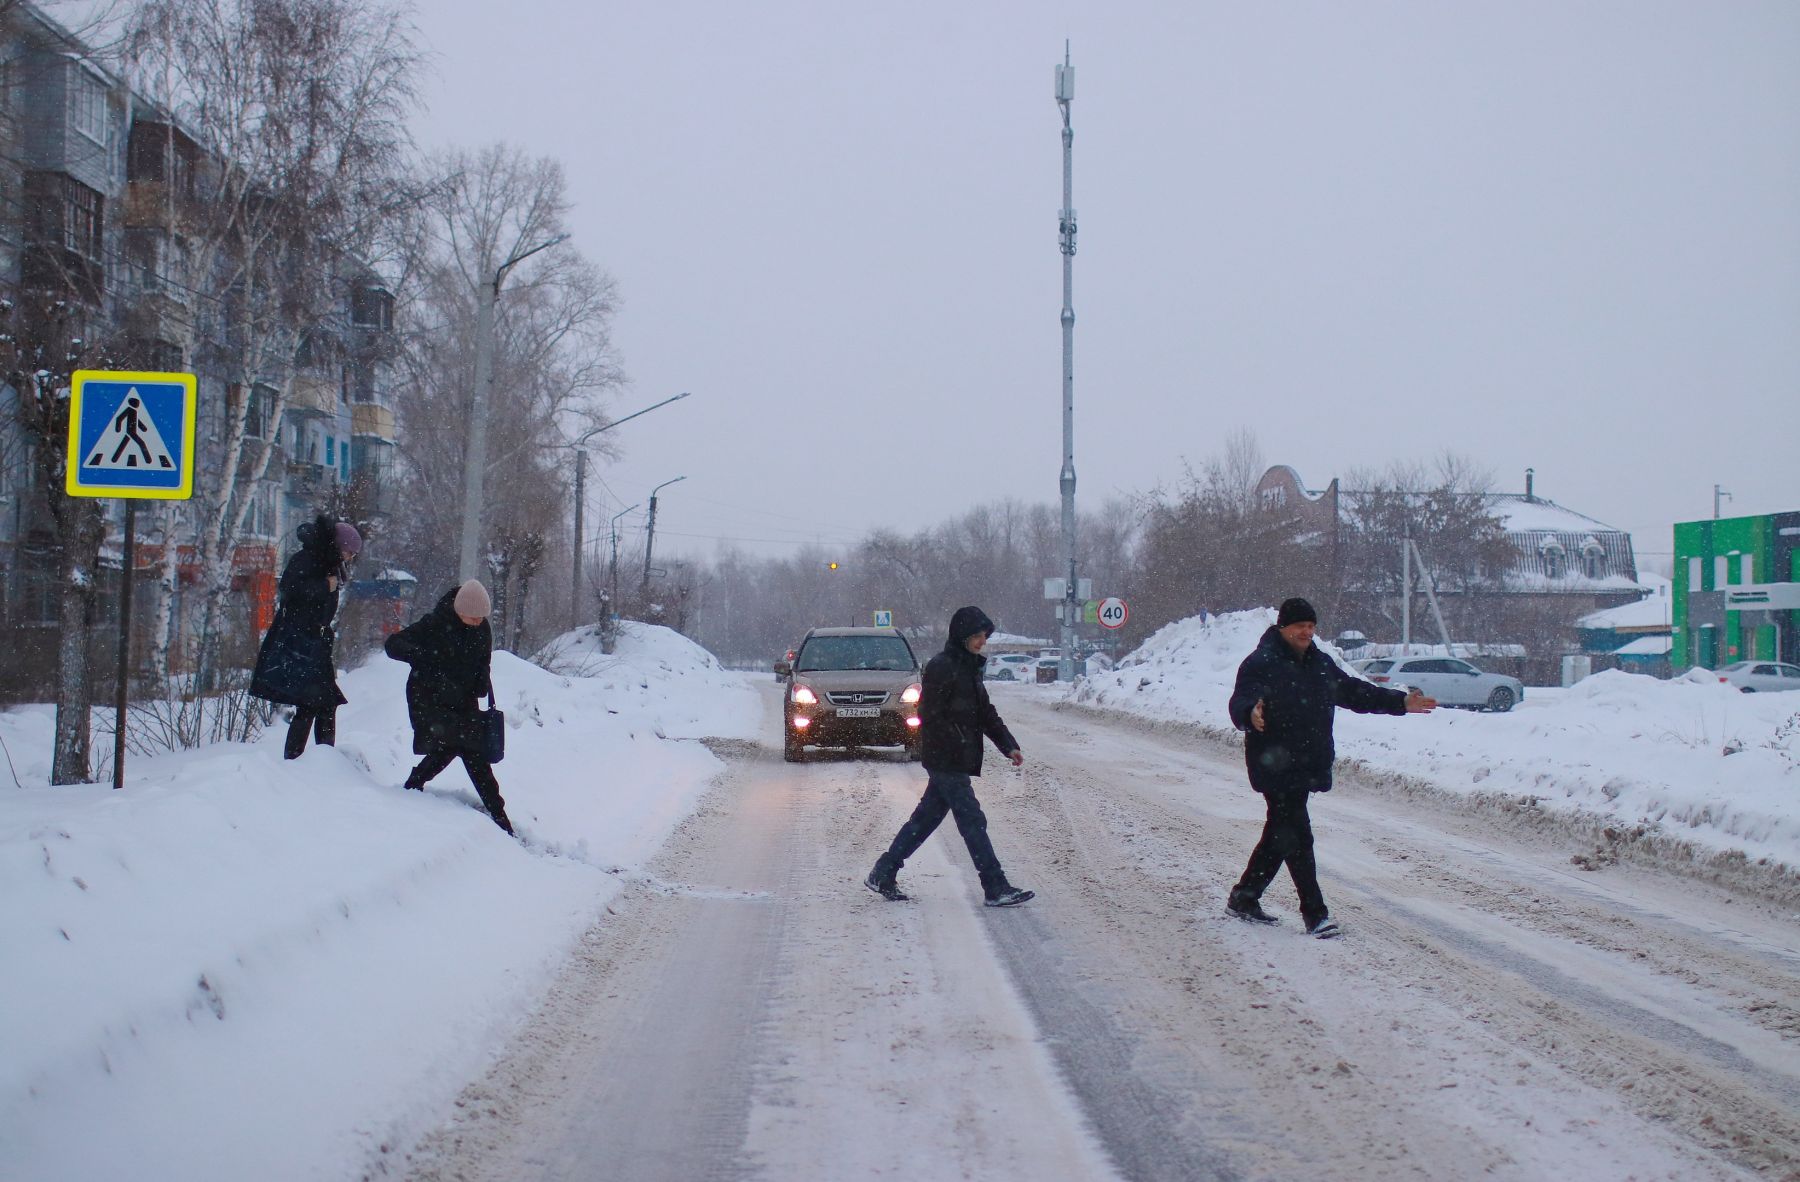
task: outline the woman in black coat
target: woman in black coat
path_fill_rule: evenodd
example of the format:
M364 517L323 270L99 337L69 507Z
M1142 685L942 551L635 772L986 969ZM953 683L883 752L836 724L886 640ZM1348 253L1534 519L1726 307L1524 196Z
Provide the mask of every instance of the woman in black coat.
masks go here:
M249 691L257 698L297 707L285 742L285 758L295 759L303 752L310 730L320 745L335 745L335 710L346 701L336 683L332 649L335 637L331 625L339 604L339 591L348 564L361 549L361 537L352 525L322 515L298 529L302 548L289 560L279 584L277 613L261 647Z
M492 630L487 618L491 607L488 593L479 581L471 580L446 592L428 614L386 640L386 655L412 666L406 688L410 720L414 731L414 753L425 756L409 776L404 787L422 791L425 784L459 757L495 824L510 835L513 831L497 781L487 758L479 697L493 695L491 676Z

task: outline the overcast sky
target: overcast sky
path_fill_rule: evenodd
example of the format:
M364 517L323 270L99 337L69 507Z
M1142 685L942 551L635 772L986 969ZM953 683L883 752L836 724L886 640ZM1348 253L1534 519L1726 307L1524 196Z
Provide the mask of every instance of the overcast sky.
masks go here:
M1735 494L1726 514L1800 509L1800 6L1792 3L1291 4L831 3L591 3L581 0L420 0L419 24L437 59L419 135L428 146L507 139L567 165L580 248L617 278L624 301L615 334L633 385L616 401L619 414L685 389L694 397L619 429L624 458L602 469L590 522L683 475L659 502L659 545L711 553L721 537L770 554L791 538L847 545L869 527L923 528L984 499L1056 500L1060 456L1060 129L1051 69L1070 38L1075 69L1076 462L1084 507L1173 480L1242 426L1314 488L1349 469L1454 450L1478 459L1511 491L1534 466L1540 494L1635 533L1642 552L1668 551L1671 522L1710 516L1715 481Z

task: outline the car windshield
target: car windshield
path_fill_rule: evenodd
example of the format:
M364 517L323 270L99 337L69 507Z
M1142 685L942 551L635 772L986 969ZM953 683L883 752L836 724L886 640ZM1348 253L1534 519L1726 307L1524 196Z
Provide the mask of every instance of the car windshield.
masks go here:
M817 636L807 641L800 655L797 669L802 672L854 670L905 671L916 666L906 642L898 636L850 636Z
M1722 667L1721 672L1731 672L1745 670L1752 662L1744 661L1729 664Z
M1366 674L1379 674L1387 672L1393 665L1393 661L1377 659L1367 662L1362 670Z

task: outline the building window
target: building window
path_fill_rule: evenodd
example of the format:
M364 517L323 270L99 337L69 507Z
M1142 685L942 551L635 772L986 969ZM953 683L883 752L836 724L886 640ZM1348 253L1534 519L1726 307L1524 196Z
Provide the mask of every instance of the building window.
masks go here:
M1690 557L1688 561L1688 585L1687 589L1690 594L1704 591L1704 567L1703 560L1699 557Z
M52 174L39 183L39 193L35 204L45 240L57 243L70 252L95 261L101 257L103 233L103 197L99 192L63 174Z
M1740 572L1739 583L1746 585L1755 583L1754 574L1754 554L1742 554L1740 558Z
M103 146L107 141L107 93L105 84L85 68L75 64L71 70L69 89L69 107L71 124L81 134Z
M386 332L392 332L394 300L390 293L380 287L368 286L353 290L351 300L351 320L355 327Z
M1586 577L1590 579L1598 579L1603 577L1605 564L1605 551L1597 540L1591 539L1583 545L1582 556L1583 570Z
M336 467L336 454L335 441L334 437L327 435L325 438L325 465L329 467Z
M1714 555L1714 585L1712 589L1716 591L1722 590L1730 585L1729 568L1729 557L1724 555Z
M1564 577L1566 553L1561 545L1553 539L1547 539L1540 550L1544 572L1548 578L1557 579Z

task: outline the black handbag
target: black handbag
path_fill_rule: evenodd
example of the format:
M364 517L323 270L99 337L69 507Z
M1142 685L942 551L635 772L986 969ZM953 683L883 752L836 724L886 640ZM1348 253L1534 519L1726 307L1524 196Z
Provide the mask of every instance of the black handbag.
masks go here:
M503 760L505 752L505 714L495 706L495 698L490 690L488 710L479 712L480 727L479 732L483 758L490 764L497 764Z

